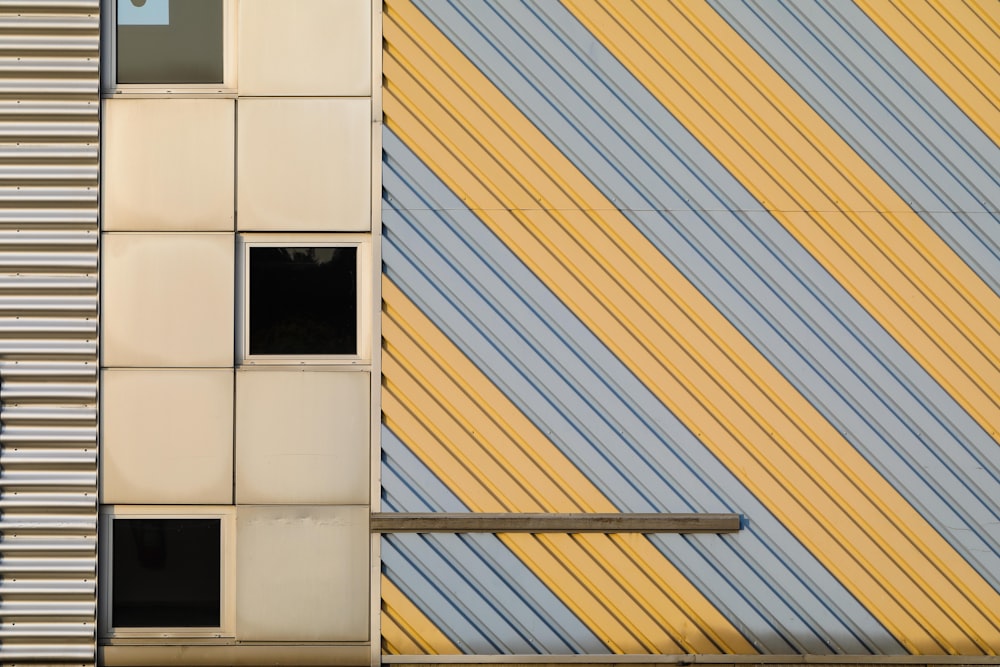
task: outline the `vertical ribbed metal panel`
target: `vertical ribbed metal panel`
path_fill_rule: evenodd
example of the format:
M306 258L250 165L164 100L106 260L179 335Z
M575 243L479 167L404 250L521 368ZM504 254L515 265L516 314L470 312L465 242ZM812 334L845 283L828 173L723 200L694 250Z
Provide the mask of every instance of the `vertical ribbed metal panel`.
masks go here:
M97 480L97 266L98 262L99 0L0 0L0 661L93 664L95 655Z

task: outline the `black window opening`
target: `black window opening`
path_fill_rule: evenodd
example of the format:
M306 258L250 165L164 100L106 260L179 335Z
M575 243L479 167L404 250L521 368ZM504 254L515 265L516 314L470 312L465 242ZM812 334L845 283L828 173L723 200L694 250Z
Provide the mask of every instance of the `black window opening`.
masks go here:
M117 82L127 84L222 84L224 77L224 0L116 0L116 48Z
M166 627L219 627L221 623L221 519L114 518L112 533L112 599L111 622L114 628Z
M358 353L358 248L354 246L258 246L249 248L249 342L249 355L353 355Z

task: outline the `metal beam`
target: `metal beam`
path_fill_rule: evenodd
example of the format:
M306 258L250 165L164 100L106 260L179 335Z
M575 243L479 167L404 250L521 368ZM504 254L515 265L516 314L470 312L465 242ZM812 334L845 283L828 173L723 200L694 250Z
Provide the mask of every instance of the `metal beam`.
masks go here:
M371 533L728 533L740 531L741 526L740 514L613 513L609 514L591 513L411 513L387 512L371 514L370 527Z

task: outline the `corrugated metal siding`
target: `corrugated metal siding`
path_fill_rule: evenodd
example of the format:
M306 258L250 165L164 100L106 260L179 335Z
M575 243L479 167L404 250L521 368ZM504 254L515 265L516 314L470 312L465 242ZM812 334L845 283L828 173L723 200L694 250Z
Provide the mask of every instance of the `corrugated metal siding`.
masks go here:
M753 635L753 642L769 652L865 652L880 644L890 650L897 645L859 605L811 558L730 472L700 447L696 438L583 326L496 240L492 238L470 212L462 213L462 202L439 187L392 134L384 139L388 165L382 181L393 199L384 208L386 230L383 251L387 274L430 319L444 328L459 349L451 350L429 332L430 322L411 321L406 325L451 365L448 372L483 392L490 383L503 387L505 393L484 395L479 401L496 411L508 401L513 415L524 414L539 426L533 434L525 423L516 432L532 444L527 460L516 459L497 435L487 439L526 481L500 485L504 489L533 485L540 508L555 511L741 511L754 519L742 536L665 537L656 541L683 565L694 568L725 610ZM407 436L393 408L397 392L415 402L420 394L400 388L392 358L398 356L413 364L422 353L397 333L395 310L403 308L403 296L388 288L391 324L385 323L386 340L394 343L384 361L388 395L384 399L389 426ZM447 396L471 433L487 437L488 418L476 419L475 405L457 404L452 396L465 394L424 374L420 381ZM501 473L487 468L489 457L474 461L481 477L496 485ZM821 605L804 581L825 581L829 603ZM558 505L561 487L585 496L575 505ZM472 459L478 444L451 438L465 460ZM466 355L485 376L461 368L455 360ZM474 481L463 478L456 486L464 495L476 488ZM429 457L439 468L447 463L444 453L434 449ZM782 534L783 552L771 551L767 542ZM411 446L427 452L430 445L414 434ZM634 630L627 640L637 652L643 644ZM511 506L512 498L501 509L540 511L530 506ZM428 414L424 419L441 427L443 416ZM421 267L436 265L433 277L422 275ZM587 472L586 477L570 475L575 466ZM421 203L430 204L434 213L418 211ZM456 473L448 468L443 477L453 480ZM551 478L550 487L535 480Z
M986 204L997 201L997 145L986 134L990 127L980 127L912 60L853 3L826 4L809 13L794 3L744 3L712 2L712 6L810 105L918 214L996 291L1000 291L1000 230ZM996 71L968 65L978 73L998 75ZM997 115L996 107L980 105L976 107ZM875 3L883 10L895 11L890 3ZM944 63L946 56L937 50L935 60ZM981 9L997 8L997 3L985 3ZM964 65L961 61L947 61L951 67ZM950 3L954 9L961 10L965 5ZM1000 127L1000 115L990 119ZM948 29L941 21L933 25Z
M399 585L408 597L425 600L432 596L438 600L433 606L436 627L451 640L443 646L453 645L466 653L608 653L607 647L496 537L485 535L394 535L386 539L382 547L386 562L392 564L385 574ZM467 507L425 468L418 458L386 428L382 436L384 473L393 479L387 484L396 491L383 499L383 511L396 511L402 508L423 507L425 511L468 511ZM493 604L485 604L484 591L489 591Z
M96 639L97 465L97 266L98 258L99 0L0 0L0 661L94 664Z
M475 585L485 560L467 544L390 535L383 546L386 653L587 652L594 636L612 653L809 653L997 655L1000 651L1000 380L997 276L1000 272L1000 159L989 96L961 82L995 80L1000 42L996 7L923 1L893 3L676 1L450 2L391 0L385 10L384 99L383 492L387 508L409 511L549 511L731 511L745 513L749 525L733 536L664 536L568 545L497 537L522 563L489 570L504 580L533 580L547 596L504 601L490 592L517 590L513 584ZM560 646L488 619L497 609L566 627L569 612L585 627ZM439 573L451 570L465 583L452 586Z
M923 0L919 2L882 2L867 0L856 0L857 4L879 28L946 94L952 102L987 134L993 143L1000 143L1000 61L994 43L1000 30L1000 5L992 0L965 0L961 2L946 0Z

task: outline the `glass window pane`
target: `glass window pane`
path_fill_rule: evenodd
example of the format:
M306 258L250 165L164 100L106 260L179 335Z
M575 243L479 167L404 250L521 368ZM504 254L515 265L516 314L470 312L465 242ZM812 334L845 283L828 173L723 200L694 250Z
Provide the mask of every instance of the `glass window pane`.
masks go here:
M112 565L112 624L116 627L216 627L220 626L221 546L221 521L217 519L116 519L113 526Z
M120 84L194 84L223 82L223 0L117 0L117 79Z
M357 247L310 246L306 247L250 247L249 252L249 354L254 355L332 355L357 353Z

